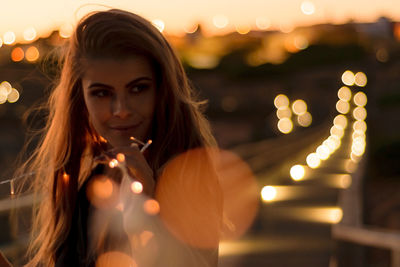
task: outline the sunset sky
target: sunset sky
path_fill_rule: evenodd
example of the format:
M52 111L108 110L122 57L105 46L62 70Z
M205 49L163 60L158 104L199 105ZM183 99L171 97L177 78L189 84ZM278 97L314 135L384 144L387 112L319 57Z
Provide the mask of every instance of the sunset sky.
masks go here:
M289 27L308 25L318 23L343 23L351 19L364 22L374 21L381 16L385 16L400 22L400 0L307 0L313 4L302 10L302 4L304 0L182 0L105 0L101 1L71 0L1 0L0 15L0 38L7 31L14 31L17 36L22 36L23 31L29 27L34 27L39 35L44 35L48 32L59 27L64 24L74 24L81 16L94 9L102 9L101 5L126 9L142 15L150 20L159 19L165 23L165 32L176 34L184 32L184 28L200 22L209 33L219 33L225 31L235 30L235 27L247 27L256 28L256 20L266 26L270 25L269 29L279 29L280 26ZM214 25L218 19L223 27L219 28Z

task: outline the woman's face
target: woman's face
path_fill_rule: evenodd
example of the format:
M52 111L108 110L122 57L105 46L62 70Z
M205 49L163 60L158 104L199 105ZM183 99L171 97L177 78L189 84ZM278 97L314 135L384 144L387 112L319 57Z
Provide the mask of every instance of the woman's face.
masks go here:
M149 61L143 55L120 60L112 59L98 59L90 60L85 73L82 78L82 83L85 103L89 114L89 119L97 133L106 139L112 147L126 146L131 143L130 137L134 137L142 141L147 141L150 135L155 107L156 87L156 78Z

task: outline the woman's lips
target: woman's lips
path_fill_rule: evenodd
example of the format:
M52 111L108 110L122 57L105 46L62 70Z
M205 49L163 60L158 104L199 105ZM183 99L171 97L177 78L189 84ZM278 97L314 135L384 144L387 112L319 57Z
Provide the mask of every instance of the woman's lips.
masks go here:
M126 125L110 126L109 128L116 131L123 132L131 130L136 128L141 124L139 123L131 125L128 125L124 126Z

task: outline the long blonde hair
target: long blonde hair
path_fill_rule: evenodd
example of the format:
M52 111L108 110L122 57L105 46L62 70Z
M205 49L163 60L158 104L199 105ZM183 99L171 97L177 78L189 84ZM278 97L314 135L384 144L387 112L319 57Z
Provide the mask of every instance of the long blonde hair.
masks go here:
M29 247L30 260L27 266L54 266L57 251L66 239L71 225L72 217L76 204L79 187L89 176L92 157L102 149L100 138L90 125L82 91L81 78L85 70L85 61L94 58L108 58L121 59L130 55L143 55L149 59L157 78L157 90L156 110L152 130L153 145L149 147L148 161L153 170L157 170L173 156L192 148L216 145L208 123L200 109L202 103L196 100L181 63L172 48L162 35L150 22L139 16L122 10L113 9L111 10L91 13L80 21L68 43L62 59L63 65L58 83L52 92L47 104L49 114L42 138L37 148L18 172L34 172L33 189L43 199L35 210L32 241Z

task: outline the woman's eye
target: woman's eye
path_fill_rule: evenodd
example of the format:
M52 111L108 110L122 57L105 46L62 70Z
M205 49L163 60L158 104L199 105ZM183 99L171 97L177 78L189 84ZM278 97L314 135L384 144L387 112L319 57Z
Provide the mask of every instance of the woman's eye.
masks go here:
M105 97L110 95L111 93L107 90L93 90L91 93L92 96L99 97Z
M150 85L146 84L140 84L136 85L132 87L131 88L131 92L136 93L138 93L150 87Z

